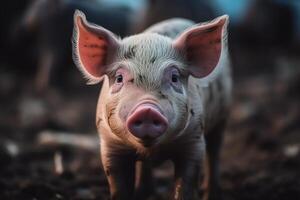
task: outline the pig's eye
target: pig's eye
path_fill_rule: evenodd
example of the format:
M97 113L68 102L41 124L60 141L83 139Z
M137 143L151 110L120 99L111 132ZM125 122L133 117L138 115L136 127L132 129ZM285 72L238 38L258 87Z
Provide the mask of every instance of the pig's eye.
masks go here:
M116 76L115 82L118 83L122 83L123 81L123 76L120 74Z
M177 83L180 81L180 77L179 72L177 69L173 68L171 72L171 76L170 79L171 77L171 82L176 84Z
M169 67L167 70L165 76L166 74L166 80L169 86L170 86L177 92L181 92L182 88L181 78L182 78L180 73L178 69L176 68L178 67Z
M177 83L179 80L179 74L174 74L173 72L171 79L173 83Z

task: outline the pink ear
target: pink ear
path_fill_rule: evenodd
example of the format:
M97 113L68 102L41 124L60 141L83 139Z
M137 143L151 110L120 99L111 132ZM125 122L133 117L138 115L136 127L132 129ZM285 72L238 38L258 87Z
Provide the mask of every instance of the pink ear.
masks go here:
M198 78L202 78L210 74L214 70L217 65L219 61L223 45L226 45L226 34L227 36L226 30L228 22L228 16L224 15L210 22L202 24L197 25L186 31L181 34L174 42L174 47L185 54L186 58L189 63L190 69L190 73L194 76Z
M83 13L77 10L74 15L74 22L75 26L73 40L73 50L74 60L77 66L90 81L95 82L99 82L101 77L105 74L107 66L108 57L117 49L118 42L114 34L107 30L102 27L88 23Z

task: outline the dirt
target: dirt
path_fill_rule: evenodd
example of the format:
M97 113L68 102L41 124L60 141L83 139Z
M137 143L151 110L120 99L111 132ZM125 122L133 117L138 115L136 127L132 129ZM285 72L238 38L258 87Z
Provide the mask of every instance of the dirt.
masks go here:
M90 137L96 137L96 132L94 118L99 86L86 86L78 71L74 68L70 73L64 85L53 85L42 94L36 94L33 89L33 75L25 75L20 71L1 67L0 80L0 183L0 199L44 200L51 199L63 200L68 199L77 200L108 199L109 192L107 182L102 171L97 146L91 149L65 144L42 144L39 139L43 131L47 130L78 134ZM231 114L225 136L221 160L221 183L223 191L224 200L281 200L300 199L300 84L299 58L291 56L275 55L269 68L260 68L256 64L251 73L244 72L239 65L244 63L243 67L252 66L247 61L257 62L253 56L258 54L238 54L236 49L233 53L235 85L234 90L234 101ZM155 170L156 194L152 196L152 200L167 199L172 187L172 167L167 163ZM63 170L59 170L56 162L60 163ZM202 194L201 186L198 191Z

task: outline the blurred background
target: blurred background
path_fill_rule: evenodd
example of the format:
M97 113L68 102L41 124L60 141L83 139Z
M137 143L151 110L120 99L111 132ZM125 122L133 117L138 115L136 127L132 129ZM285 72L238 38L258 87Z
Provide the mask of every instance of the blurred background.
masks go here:
M71 40L73 26L72 17L75 9L80 9L87 15L87 19L108 29L122 37L136 33L157 22L174 17L183 17L199 22L206 21L223 14L230 14L229 45L233 69L234 85L234 101L222 151L221 181L225 200L237 199L250 200L266 199L271 200L300 199L300 27L300 0L294 0L22 0L3 0L0 7L0 164L0 199L108 199L107 183L101 168L95 122L95 111L100 85L86 86L84 80L72 61ZM167 199L172 186L172 167L168 163L154 170L156 191L152 199ZM201 185L198 192L202 193Z

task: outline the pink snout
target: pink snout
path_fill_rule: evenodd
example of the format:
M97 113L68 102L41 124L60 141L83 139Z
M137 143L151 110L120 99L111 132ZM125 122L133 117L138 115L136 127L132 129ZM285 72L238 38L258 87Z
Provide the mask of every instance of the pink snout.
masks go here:
M126 122L128 130L136 137L142 139L154 139L160 136L165 132L168 127L168 121L164 115L163 117L163 115L155 105L151 104L140 104L128 118Z

